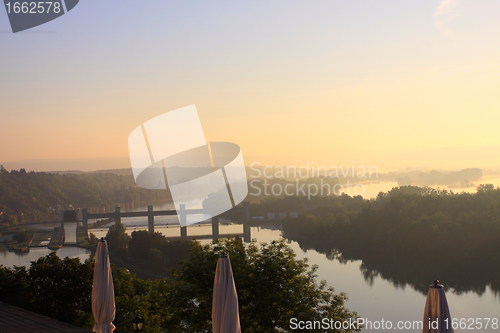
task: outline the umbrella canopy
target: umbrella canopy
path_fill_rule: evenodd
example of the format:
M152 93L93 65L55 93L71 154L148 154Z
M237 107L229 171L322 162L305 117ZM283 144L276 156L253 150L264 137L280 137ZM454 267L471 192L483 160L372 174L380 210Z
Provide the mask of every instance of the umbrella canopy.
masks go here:
M214 282L212 313L212 324L214 333L241 333L239 316L237 292L235 287L231 265L229 257L224 252L218 259Z
M95 321L93 331L100 333L108 333L114 331L115 327L112 323L115 317L115 303L114 288L108 253L107 243L103 238L98 243L95 259L92 295L92 310Z
M423 320L423 333L454 333L449 309L443 286L439 284L439 280L436 280L433 285L430 286L426 301Z

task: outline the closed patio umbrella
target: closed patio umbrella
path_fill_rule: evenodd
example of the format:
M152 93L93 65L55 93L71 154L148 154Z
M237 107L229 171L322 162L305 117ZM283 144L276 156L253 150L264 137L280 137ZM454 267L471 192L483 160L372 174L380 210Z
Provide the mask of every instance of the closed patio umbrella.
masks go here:
M439 284L439 280L435 280L433 285L430 285L426 301L423 320L423 333L454 333L449 309L443 286Z
M92 310L95 321L93 332L104 333L108 333L114 331L115 327L112 323L115 317L115 303L114 288L108 253L107 243L103 238L98 243L95 259L92 294Z
M214 282L212 314L212 324L214 333L241 333L239 316L237 292L235 287L231 265L229 257L224 252L218 259Z

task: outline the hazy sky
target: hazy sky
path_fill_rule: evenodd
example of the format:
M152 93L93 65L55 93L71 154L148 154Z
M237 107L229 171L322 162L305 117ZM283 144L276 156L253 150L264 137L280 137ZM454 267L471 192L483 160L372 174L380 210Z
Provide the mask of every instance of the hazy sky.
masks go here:
M247 163L304 165L308 160L320 165L344 165L349 164L380 165L382 170L418 167L456 168L470 166L500 167L500 92L500 2L496 0L342 1L232 1L82 0L72 11L56 20L22 33L11 34L6 11L0 8L0 162L31 159L124 157L128 155L127 141L129 133L141 123L165 112L196 103L207 141L227 141L239 144Z

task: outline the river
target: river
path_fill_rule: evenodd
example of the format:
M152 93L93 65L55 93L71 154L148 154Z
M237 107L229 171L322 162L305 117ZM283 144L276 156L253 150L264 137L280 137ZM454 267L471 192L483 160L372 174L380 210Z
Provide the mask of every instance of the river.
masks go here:
M346 304L349 309L357 311L358 315L372 322L374 326L383 321L391 321L394 330L398 321L422 321L426 296L409 286L403 287L397 286L380 276L365 280L360 268L362 264L360 260L342 263L336 260L328 260L325 255L312 250L303 251L297 242L292 241L288 243L296 253L298 258L309 258L309 263L318 265L318 280L326 280L329 286L334 287L336 292L345 292L349 298ZM489 287L480 295L475 292L470 292L459 294L450 289L445 289L452 317L457 319L474 320L478 318L487 318L498 320L500 316L500 301L493 291ZM0 263L9 267L24 265L28 265L31 261L52 251L44 248L33 249L28 253L20 255L8 251L1 245L0 250ZM281 231L268 229L260 227L251 227L251 237L258 242L267 242L281 238ZM180 236L180 227L165 224L174 222L173 217L157 217L155 221L156 226L155 230L167 236ZM147 218L125 218L121 220L127 228L128 233L138 230L147 230ZM89 257L89 251L73 247L64 247L56 252L61 257L78 257L83 260ZM211 233L211 224L188 226L188 235L202 235ZM220 224L220 234L242 233L242 225ZM90 230L99 237L105 236L108 228ZM490 321L488 329L473 330L483 332L498 332L499 328L493 329ZM384 190L378 183L376 190L387 191L387 187L394 184L388 184ZM421 329L404 329L405 332L421 332ZM365 330L365 332L380 332L385 330L379 329ZM472 329L458 329L454 332L468 332ZM154 207L155 210L166 209L171 207ZM479 322L485 324L487 319L480 319ZM145 207L138 207L137 210L145 210ZM433 281L423 281L431 284ZM441 281L445 286L447 281ZM436 257L429 260L438 260Z

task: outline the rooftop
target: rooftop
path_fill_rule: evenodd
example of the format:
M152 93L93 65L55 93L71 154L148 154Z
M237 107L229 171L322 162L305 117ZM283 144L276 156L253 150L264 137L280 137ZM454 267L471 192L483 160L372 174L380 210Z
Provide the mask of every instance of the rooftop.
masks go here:
M2 327L1 329L2 333L36 332L39 333L92 333L89 331L39 314L38 314L1 302L0 303L0 322Z

